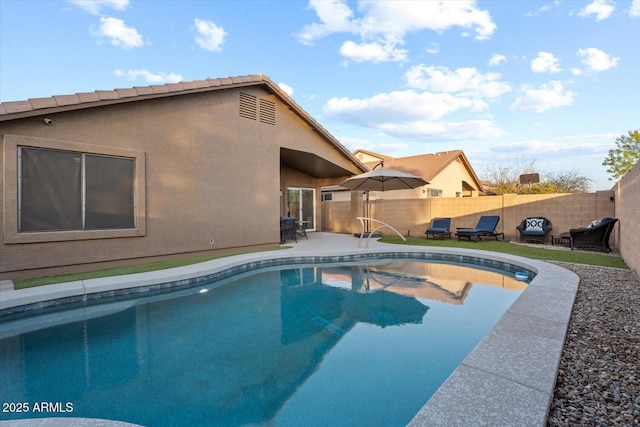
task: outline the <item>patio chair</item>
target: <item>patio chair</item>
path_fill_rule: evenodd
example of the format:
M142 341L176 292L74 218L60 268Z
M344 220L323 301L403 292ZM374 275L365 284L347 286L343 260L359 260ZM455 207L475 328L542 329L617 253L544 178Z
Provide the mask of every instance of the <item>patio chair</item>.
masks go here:
M293 240L297 242L297 232L296 228L297 219L294 217L280 217L280 226L281 244L289 240Z
M434 240L437 235L443 238L447 237L451 239L451 233L450 229L451 223L451 218L434 218L431 227L428 228L425 233L427 240L430 234Z
M470 241L474 237L478 242L484 236L495 237L496 241L498 240L498 236L502 236L504 241L504 233L496 233L495 230L500 219L500 216L481 216L475 228L456 228L456 233L455 233L459 241L462 238L466 238Z
M609 244L609 238L618 219L614 218L606 217L601 220L592 222L586 227L570 229L570 247L572 250L576 248L587 248L601 250L605 252L611 252L611 248Z
M519 233L519 238L520 242L525 242L546 243L548 235L552 229L552 224L546 217L530 217L523 220L521 224L516 227Z

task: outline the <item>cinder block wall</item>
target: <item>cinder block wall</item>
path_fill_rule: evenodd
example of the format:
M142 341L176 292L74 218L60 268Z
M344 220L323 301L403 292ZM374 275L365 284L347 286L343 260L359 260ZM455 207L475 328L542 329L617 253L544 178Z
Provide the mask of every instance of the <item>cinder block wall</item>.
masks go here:
M498 196L460 198L441 198L394 200L370 200L372 217L389 224L405 235L422 236L434 217L452 217L452 229L459 227L474 227L481 215L499 215L501 219L496 231L505 233L505 239L516 240L517 236L516 228L524 218L535 216L544 216L552 222L552 234L559 234L567 232L572 228L586 226L590 221L608 216L615 217L615 204L612 200L613 191L600 191L595 193L567 194L521 195L510 194ZM324 218L327 231L340 232L352 232L359 231L348 228L350 223L346 220L350 214L350 202L323 202ZM618 232L612 235L610 242L613 248L617 246ZM385 229L380 231L391 236L394 232Z
M615 192L615 197L616 217L620 219L619 224L620 242L619 249L627 265L640 276L640 162L620 180L614 188Z

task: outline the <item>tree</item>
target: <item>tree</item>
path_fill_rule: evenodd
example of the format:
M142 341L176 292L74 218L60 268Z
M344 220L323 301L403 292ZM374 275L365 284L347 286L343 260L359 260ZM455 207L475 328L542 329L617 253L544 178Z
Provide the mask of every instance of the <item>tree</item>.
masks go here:
M519 181L519 176L523 174L535 173L535 160L529 161L521 159L515 164L495 163L487 168L484 173L485 178L489 183L488 187L493 192L497 194L520 193L523 188Z
M590 184L593 180L584 176L580 175L574 170L555 174L553 173L547 173L545 176L545 181L552 187L554 191L549 191L555 193L584 193L588 192L590 188Z
M615 141L617 148L609 150L608 155L605 159L602 164L608 167L607 172L612 175L608 180L615 180L622 177L636 164L640 161L640 130L628 131L628 135L623 135Z
M520 184L520 175L535 173L536 169L535 164L536 160L528 161L522 159L514 164L505 164L497 163L487 168L484 174L488 182L487 189L497 194L540 194L563 193L579 193L588 192L590 188L591 179L581 175L574 170L568 172L554 173L549 172L541 173L541 182L529 185L525 184Z

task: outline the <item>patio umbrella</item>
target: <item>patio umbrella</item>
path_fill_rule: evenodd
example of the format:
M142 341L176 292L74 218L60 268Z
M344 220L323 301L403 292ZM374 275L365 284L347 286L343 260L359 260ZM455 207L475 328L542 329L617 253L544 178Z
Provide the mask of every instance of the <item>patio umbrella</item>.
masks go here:
M368 172L354 176L348 179L340 185L353 191L365 191L367 194L365 205L365 216L369 218L369 191L384 191L408 189L413 189L428 184L423 178L404 172L382 167L382 168L372 170ZM369 229L367 221L366 231L368 234Z
M348 179L340 185L353 191L385 191L407 189L413 189L429 183L420 177L404 172L382 167L365 173L354 176Z

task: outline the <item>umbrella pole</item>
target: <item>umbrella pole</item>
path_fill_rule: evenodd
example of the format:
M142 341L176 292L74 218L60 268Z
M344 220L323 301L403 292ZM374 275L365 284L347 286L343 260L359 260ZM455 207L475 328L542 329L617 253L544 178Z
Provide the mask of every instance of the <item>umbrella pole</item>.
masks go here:
M366 192L365 204L365 208L364 212L365 214L365 218L370 218L370 214L369 195L369 191ZM370 225L368 220L365 220L365 232L369 234L369 229Z

